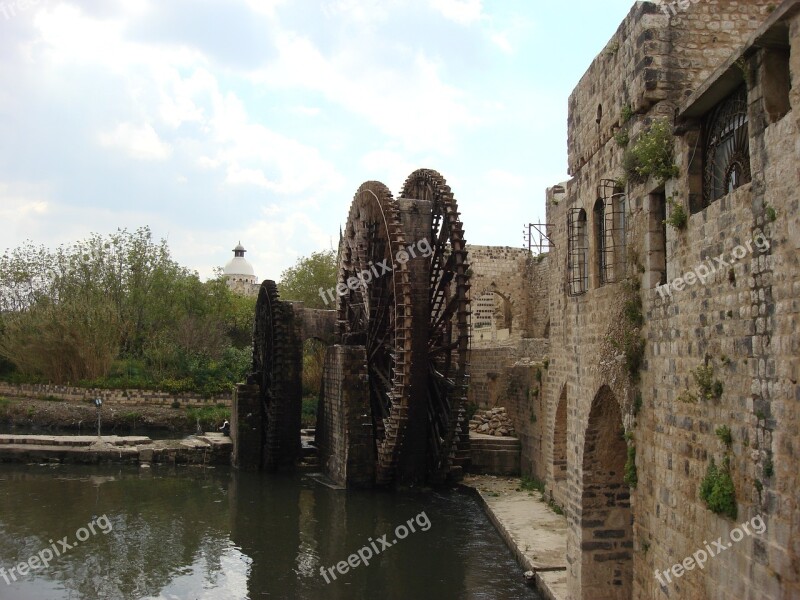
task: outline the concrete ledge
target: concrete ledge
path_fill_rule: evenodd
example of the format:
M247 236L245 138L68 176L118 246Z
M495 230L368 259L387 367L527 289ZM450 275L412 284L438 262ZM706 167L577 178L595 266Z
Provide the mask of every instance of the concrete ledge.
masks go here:
M142 436L123 437L119 436L105 436L99 439L95 436L38 436L8 435L0 436L0 462L51 462L88 464L105 463L136 464L162 463L183 464L230 464L232 445L230 438L218 433L207 433L201 436L193 436L180 440L160 440L154 441Z
M518 491L520 480L515 478L484 476L467 476L461 485L475 494L489 518L523 569L534 572L534 583L539 593L549 600L563 600L567 599L566 554L566 540L568 528L566 518L553 512L536 492Z

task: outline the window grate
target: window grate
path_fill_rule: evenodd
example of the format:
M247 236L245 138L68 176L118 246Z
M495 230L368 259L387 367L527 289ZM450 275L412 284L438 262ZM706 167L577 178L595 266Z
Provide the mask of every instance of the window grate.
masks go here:
M588 288L588 244L586 228L586 212L582 209L574 208L569 210L568 215L568 295L577 296L585 293Z
M625 257L626 197L616 181L608 179L603 179L598 187L599 205L597 210L598 226L598 239L599 275L601 284L612 283L619 281L624 277Z
M745 184L751 181L747 103L747 88L743 85L711 111L705 123L704 174L704 185L703 192L704 208L716 200Z

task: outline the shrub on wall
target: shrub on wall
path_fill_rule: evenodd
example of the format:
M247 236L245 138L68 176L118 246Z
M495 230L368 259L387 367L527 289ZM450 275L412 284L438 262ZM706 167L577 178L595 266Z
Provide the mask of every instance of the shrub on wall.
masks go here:
M734 484L730 472L729 458L725 457L722 467L718 467L712 457L705 476L700 487L700 496L712 512L725 516L731 519L737 519L737 509Z
M636 140L626 151L623 157L623 166L629 178L635 181L643 181L652 176L661 182L676 177L679 172L674 160L673 138L671 128L666 119L657 119Z

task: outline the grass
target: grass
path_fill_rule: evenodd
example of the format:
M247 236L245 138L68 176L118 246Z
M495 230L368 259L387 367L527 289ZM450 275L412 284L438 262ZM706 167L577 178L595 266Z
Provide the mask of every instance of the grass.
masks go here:
M204 429L215 430L222 426L225 420L230 420L231 409L225 407L221 408L217 406L209 406L200 408L190 408L186 410L187 419L190 424L195 424L198 420Z
M544 494L545 487L544 482L534 477L523 476L520 485L519 489L522 491L538 491L540 494Z

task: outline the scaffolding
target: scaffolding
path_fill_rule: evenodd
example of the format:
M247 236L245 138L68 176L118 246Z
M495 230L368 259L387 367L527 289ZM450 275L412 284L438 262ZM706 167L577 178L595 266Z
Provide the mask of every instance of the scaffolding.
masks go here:
M527 245L528 251L535 255L539 255L548 253L554 245L551 238L551 225L543 223L528 223L523 231L524 244Z

